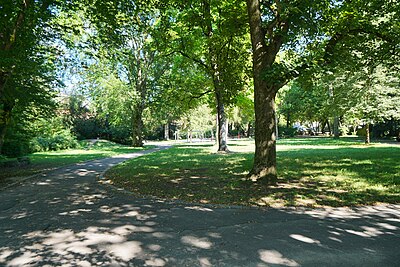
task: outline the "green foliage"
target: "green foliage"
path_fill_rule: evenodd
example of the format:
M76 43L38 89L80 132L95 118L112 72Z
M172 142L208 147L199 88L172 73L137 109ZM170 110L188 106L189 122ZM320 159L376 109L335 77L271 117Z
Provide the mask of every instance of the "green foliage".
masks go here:
M203 104L203 105L189 111L185 114L181 118L178 122L182 131L199 131L203 132L214 131L216 126L215 123L216 118L214 114L212 114L212 110L208 106Z
M278 129L278 133L280 137L294 137L297 133L298 135L297 129L292 127L283 127L279 126Z
M0 14L0 135L0 152L3 144L4 138L13 139L12 136L4 137L11 132L6 130L12 121L12 114L19 114L23 111L30 111L33 107L42 107L49 110L55 108L54 99L56 95L55 90L61 84L57 76L57 69L60 65L59 57L62 53L60 46L64 33L68 30L56 16L66 10L72 10L74 5L68 2L56 0L44 1L18 1L12 0L1 3ZM12 111L18 109L17 113Z
M78 118L74 120L73 125L73 131L76 135L79 140L88 139L94 139L107 134L103 121L95 117L90 117L88 118Z
M25 136L22 136L17 134L6 139L3 145L2 152L3 156L9 157L11 158L18 157L26 155L30 152L30 143L26 140Z
M72 148L77 148L78 143L75 137L71 133L68 129L63 129L51 134L46 135L38 136L33 139L30 144L30 152L37 152L54 151L67 149Z
M74 148L78 145L76 138L65 124L63 116L51 111L45 111L39 108L33 107L27 110L25 107L20 108L18 107L13 110L13 118L8 129L4 144L4 149L3 154L10 157L18 157L32 152L43 151L57 150L69 148Z

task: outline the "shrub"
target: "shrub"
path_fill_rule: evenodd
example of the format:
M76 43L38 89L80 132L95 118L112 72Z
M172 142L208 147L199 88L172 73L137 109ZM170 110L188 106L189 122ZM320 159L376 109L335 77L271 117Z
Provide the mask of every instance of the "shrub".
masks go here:
M35 137L30 144L30 148L31 152L39 152L65 149L74 148L78 147L78 143L75 137L71 133L67 128L57 132L52 135Z
M292 127L286 128L288 127L283 127L279 126L278 131L279 136L282 137L294 137L297 133L297 129Z
M29 142L23 139L20 139L14 138L12 139L6 139L3 145L2 149L2 153L4 156L11 157L18 157L23 156L29 153Z
M125 127L111 126L107 132L110 142L111 141L122 144L126 144L127 145L132 143L131 133L131 129L129 127Z

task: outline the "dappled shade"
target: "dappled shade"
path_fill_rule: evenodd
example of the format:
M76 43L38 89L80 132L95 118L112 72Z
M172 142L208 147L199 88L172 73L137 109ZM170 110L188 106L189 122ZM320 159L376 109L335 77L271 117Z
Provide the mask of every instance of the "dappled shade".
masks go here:
M212 145L203 144L180 145L163 152L130 161L108 171L106 175L114 184L139 194L156 196L165 198L207 203L272 206L276 207L289 206L343 206L384 202L389 203L398 203L400 198L399 184L400 180L400 167L397 163L397 156L400 151L400 146L385 145L365 146L357 140L351 139L336 140L327 138L283 139L278 142L278 170L279 178L277 186L267 186L249 181L246 176L252 163L253 142L249 141L231 141L230 148L233 152L225 154L214 153Z

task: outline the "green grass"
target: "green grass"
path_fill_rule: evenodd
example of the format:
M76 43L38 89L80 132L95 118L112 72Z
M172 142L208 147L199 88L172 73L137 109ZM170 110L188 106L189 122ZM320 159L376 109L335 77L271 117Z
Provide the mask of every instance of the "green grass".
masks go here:
M225 154L215 153L215 147L207 144L180 145L173 148L128 161L109 170L106 175L115 184L142 195L149 195L171 199L179 199L192 202L267 206L346 206L382 203L400 203L400 145L378 144L366 146L358 139L344 138L338 140L327 138L304 138L278 140L278 164L279 182L277 186L267 187L247 180L246 175L252 165L254 145L251 141L240 141L230 142L230 149L234 152Z
M129 153L144 149L142 148L137 148L121 145L103 140L99 140L93 145L91 145L87 142L81 142L81 149L75 149L47 152L41 152L28 155L31 161L31 164L25 166L11 167L1 167L0 178L0 185L11 182L9 178L30 176L41 172L76 163L91 160L113 156L118 154ZM7 159L7 162L11 160L16 161L16 159Z

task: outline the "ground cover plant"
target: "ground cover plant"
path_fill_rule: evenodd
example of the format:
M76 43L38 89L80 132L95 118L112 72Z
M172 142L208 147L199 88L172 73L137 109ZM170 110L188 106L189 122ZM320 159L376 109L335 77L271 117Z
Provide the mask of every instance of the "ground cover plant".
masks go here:
M102 158L110 157L116 155L126 153L130 153L141 150L150 148L150 145L143 148L126 146L103 140L91 141L93 142L85 141L81 141L79 149L74 149L46 152L42 152L34 153L28 156L30 164L24 164L20 166L17 164L8 164L4 162L17 162L17 159L0 159L1 168L0 177L0 186L12 182L10 178L30 176L31 175L63 166L80 162Z
M114 184L142 195L149 195L171 199L179 199L192 202L268 206L344 206L383 203L400 203L400 166L398 162L400 151L400 146L396 144L384 144L364 145L361 140L349 138L334 139L328 138L298 138L278 140L278 149L279 180L277 185L268 187L248 180L246 174L252 163L254 145L253 141L235 141L230 144L231 153L215 153L215 147L209 143L198 143L178 145L173 148L128 161L109 170L106 175Z

